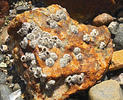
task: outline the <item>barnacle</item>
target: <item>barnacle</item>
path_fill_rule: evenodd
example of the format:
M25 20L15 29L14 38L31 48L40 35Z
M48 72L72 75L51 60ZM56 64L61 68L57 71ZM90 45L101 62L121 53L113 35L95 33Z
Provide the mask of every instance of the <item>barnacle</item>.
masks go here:
M16 16L11 22L9 26L8 31L10 38L16 41L13 49L18 48L17 52L12 52L18 56L14 58L16 62L19 74L26 80L27 84L27 90L28 94L34 95L34 99L49 100L62 100L68 97L69 95L74 93L79 90L83 90L95 84L97 80L98 80L102 77L104 72L108 69L108 65L111 58L113 50L112 45L112 41L110 37L110 34L108 30L105 26L97 27L89 25L79 24L76 20L71 19L69 15L65 9L58 5L52 5L46 8L38 8L31 11L27 11L22 14ZM25 93L27 100L29 100L28 96ZM27 23L28 25L23 24ZM94 38L94 41L91 39Z

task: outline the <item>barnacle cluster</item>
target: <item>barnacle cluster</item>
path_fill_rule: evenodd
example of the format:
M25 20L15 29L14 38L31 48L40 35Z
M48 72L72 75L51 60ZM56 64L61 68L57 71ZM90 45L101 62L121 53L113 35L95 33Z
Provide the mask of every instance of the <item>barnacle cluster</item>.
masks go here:
M36 99L39 98L42 100L56 100L63 99L67 98L70 94L74 93L79 90L83 90L93 85L96 81L100 79L102 75L108 67L108 62L110 61L112 53L112 43L110 38L110 34L106 27L97 27L88 25L80 24L76 20L71 19L69 15L65 9L58 5L52 5L46 8L38 8L31 11L27 11L22 14L16 16L11 22L9 26L8 32L11 38L16 41L15 46L13 50L14 55L16 55L16 60L19 70L19 74L26 80L27 84L27 89L31 95L34 95ZM15 48L18 48L18 51L14 52Z

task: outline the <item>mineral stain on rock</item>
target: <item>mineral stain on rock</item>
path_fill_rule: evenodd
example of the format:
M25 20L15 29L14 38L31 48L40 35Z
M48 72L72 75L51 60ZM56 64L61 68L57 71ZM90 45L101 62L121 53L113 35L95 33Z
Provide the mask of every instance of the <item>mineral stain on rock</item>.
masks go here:
M18 73L24 78L27 83L26 92L31 95L33 95L35 99L53 100L54 99L59 100L67 98L69 95L74 93L79 90L84 90L93 85L101 78L105 71L107 71L109 63L111 59L113 50L112 47L112 41L110 37L110 34L108 30L105 26L97 27L89 25L79 24L76 20L71 19L66 9L58 5L52 5L46 8L39 8L29 11L23 13L16 16L11 22L9 26L8 30L11 40L14 40L15 44L13 50L13 55L16 55L15 60L15 64L17 65ZM25 97L29 100L29 95ZM18 48L18 51L15 50Z

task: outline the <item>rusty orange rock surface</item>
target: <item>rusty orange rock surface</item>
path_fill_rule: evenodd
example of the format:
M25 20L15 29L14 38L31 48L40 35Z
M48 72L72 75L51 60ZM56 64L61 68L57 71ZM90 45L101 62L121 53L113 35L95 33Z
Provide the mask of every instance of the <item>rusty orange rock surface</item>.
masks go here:
M90 87L96 83L96 81L100 79L107 70L112 56L113 51L112 46L112 41L110 37L110 34L106 26L97 27L89 25L79 24L76 20L71 19L69 15L65 9L58 5L52 5L46 8L38 8L31 11L27 11L22 14L17 15L11 22L8 29L8 32L11 37L11 39L15 41L15 45L13 51L15 56L16 63L18 66L18 71L22 77L26 80L27 84L27 93L35 95L35 100L62 100L66 98L71 94L75 93L79 90L84 90ZM24 58L27 52L31 52L34 57L35 55L36 65L34 65L39 67L30 67L32 66L30 61L26 62ZM43 40L46 34L49 34L46 36L49 40L56 39L52 47L47 47L50 42L39 42L40 39ZM40 54L45 51L49 52L44 52L48 55L52 53L52 52L56 54L53 58L49 55L45 60ZM34 75L38 75L34 72L33 74L29 71L34 69L36 70L40 69L37 74L43 73L44 74L40 77ZM35 24L32 29L32 27L26 32L23 30L26 25L30 27L31 23ZM35 36L34 40L28 38L31 33ZM45 80L44 84L42 77L45 76ZM29 40L26 42L24 42L24 38ZM26 47L22 42L27 43ZM56 36L58 38L52 38ZM46 46L45 43L48 43ZM34 43L34 45L31 44Z
M115 51L113 54L111 62L112 62L109 68L110 70L114 70L118 69L123 68L123 50L119 50L121 51Z

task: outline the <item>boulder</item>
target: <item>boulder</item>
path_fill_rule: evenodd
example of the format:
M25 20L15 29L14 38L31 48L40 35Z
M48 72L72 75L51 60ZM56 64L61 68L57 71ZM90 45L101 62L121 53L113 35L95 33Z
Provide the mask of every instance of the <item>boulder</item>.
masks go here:
M122 100L123 98L123 92L121 88L120 87L119 83L117 81L113 80L109 80L105 81L96 85L92 87L89 91L90 100Z
M71 18L65 8L55 4L44 8L37 8L30 11L25 12L16 16L10 23L8 30L8 34L10 35L10 39L13 40L13 44L15 44L12 51L15 56L15 64L19 75L23 77L27 83L26 92L31 95L26 96L28 100L30 96L35 95L35 99L39 98L45 100L64 99L68 97L72 94L80 90L86 89L96 83L96 81L100 79L103 75L105 71L107 71L109 63L111 59L113 51L112 45L112 41L107 27L105 26L97 27L89 25L81 24Z

